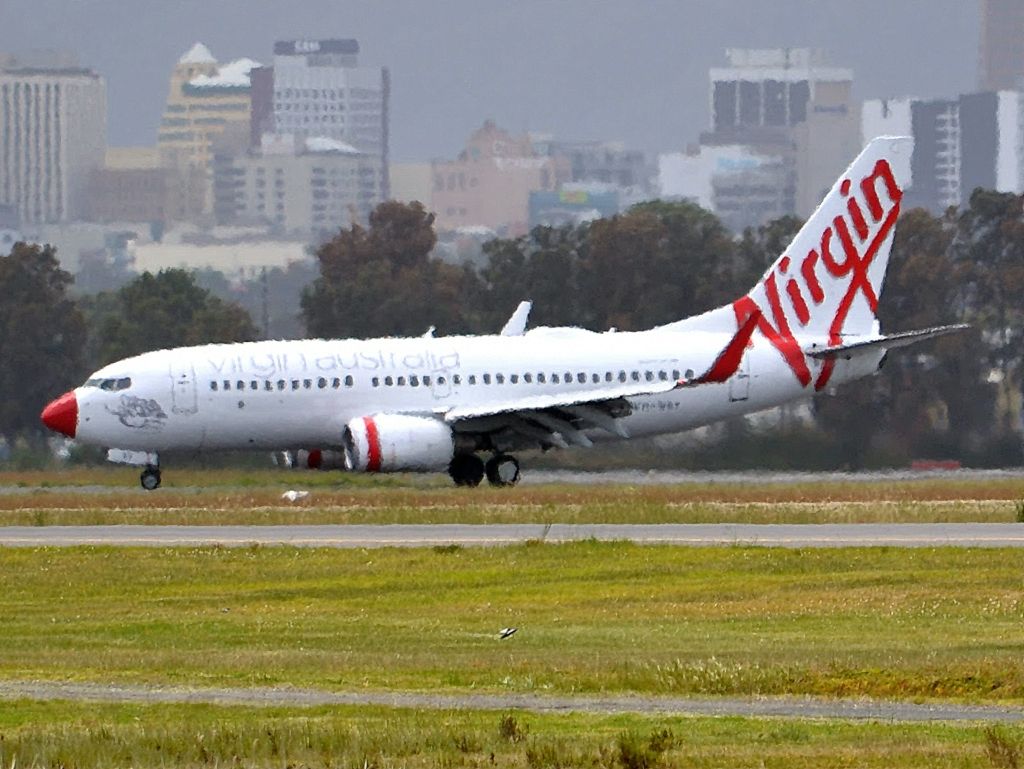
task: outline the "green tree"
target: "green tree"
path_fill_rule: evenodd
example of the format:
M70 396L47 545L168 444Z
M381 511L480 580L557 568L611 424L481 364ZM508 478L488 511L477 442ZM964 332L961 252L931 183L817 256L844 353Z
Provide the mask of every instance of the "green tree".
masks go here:
M952 246L952 256L957 264L963 290L960 301L970 319L982 328L991 366L1000 372L1002 395L1001 411L1005 418L1003 427L1007 432L1015 427L1012 419L1020 391L1022 359L1024 355L1024 213L1024 196L977 189L971 196L969 205L957 218L956 234Z
M302 295L302 312L308 334L324 337L368 337L386 335L418 335L434 325L446 333L467 331L472 327L472 320L465 311L466 298L472 295L475 277L472 271L446 264L429 256L437 240L433 228L433 216L418 202L406 204L390 200L378 206L371 214L368 228L353 224L316 250L321 275Z
M151 350L219 342L250 341L256 337L256 331L247 312L237 305L223 301L198 285L193 274L181 269L169 269L153 274L146 272L112 294L102 294L92 298L87 304L90 320L90 356L95 366Z
M82 351L86 332L82 314L68 294L73 279L69 273L61 269L53 247L17 243L8 257L0 257L0 388L0 433L11 445L19 435L34 440L44 435L38 416L47 402L76 384L82 373Z
M735 286L732 274L736 243L715 215L689 202L675 203L652 201L635 206L624 214L595 222L589 228L580 266L580 306L587 313L583 323L592 328L613 326L627 330L647 328L707 310L735 298L750 286Z

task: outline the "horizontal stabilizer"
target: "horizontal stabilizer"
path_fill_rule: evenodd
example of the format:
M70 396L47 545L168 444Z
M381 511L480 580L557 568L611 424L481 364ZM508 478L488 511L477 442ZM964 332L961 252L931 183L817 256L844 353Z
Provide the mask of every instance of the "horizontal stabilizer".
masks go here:
M955 324L914 331L903 332L887 336L828 347L813 346L804 350L808 356L819 359L826 359L852 356L859 352L866 352L879 349L887 350L901 348L917 342L961 331L970 327L966 324Z

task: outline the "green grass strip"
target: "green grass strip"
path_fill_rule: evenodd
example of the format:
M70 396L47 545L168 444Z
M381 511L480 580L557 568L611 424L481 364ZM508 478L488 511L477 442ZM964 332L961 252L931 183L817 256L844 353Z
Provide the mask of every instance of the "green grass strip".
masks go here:
M0 550L0 677L206 685L295 685L336 690L377 689L558 693L634 692L689 695L805 694L1018 703L1024 701L1024 550L872 548L804 551L737 547L695 549L583 542L488 549L329 550L285 548L92 548ZM512 638L499 641L498 630L511 625L520 629Z

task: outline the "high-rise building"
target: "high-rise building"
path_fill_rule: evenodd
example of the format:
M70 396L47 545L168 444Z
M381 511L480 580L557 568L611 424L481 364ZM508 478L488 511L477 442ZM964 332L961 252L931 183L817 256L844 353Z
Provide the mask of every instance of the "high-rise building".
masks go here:
M707 157L693 162L693 169L710 169L715 178L695 186L711 190L713 209L734 231L785 215L809 216L835 178L858 151L858 115L851 95L853 75L851 70L828 66L821 50L799 49L727 49L727 68L713 68L709 71L711 130L700 135L701 150ZM729 158L744 156L742 167L733 166Z
M88 69L63 66L67 61L56 62L61 66L46 66L46 62L32 62L38 66L23 66L17 57L5 56L0 67L0 206L11 206L23 224L39 224L65 222L81 217L90 171L103 166L106 146L106 87L103 78Z
M353 146L359 151L379 158L382 175L379 184L387 198L388 192L390 74L386 67L366 67L358 65L359 43L352 39L279 41L275 43L273 69L257 71L253 94L252 119L253 144L262 134L292 135L299 141L312 137L328 138Z
M1016 90L1024 89L1024 4L1019 0L981 0L981 31L979 51L979 91Z
M225 136L237 136L238 151L247 147L251 105L249 72L260 64L250 59L239 59L223 65L219 64L204 44L196 43L178 61L171 75L168 97L158 136L158 146L163 164L175 170L183 185L171 208L171 218L187 220L201 219L212 213L212 167L214 144Z
M926 100L910 98L866 101L863 106L862 131L864 142L881 135L912 135L914 139L911 183L905 197L905 207L924 207L937 214L952 206L960 206L966 203L974 189L980 188L1020 194L1024 191L1024 100L1018 91L969 93L953 99Z

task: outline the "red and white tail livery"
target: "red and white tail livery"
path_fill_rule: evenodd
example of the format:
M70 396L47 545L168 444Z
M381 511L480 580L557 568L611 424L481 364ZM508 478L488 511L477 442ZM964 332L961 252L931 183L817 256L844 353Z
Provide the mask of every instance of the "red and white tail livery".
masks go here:
M160 452L241 449L305 451L308 458L342 457L349 471L447 471L457 484L475 486L485 477L494 485L511 485L520 477L515 451L576 446L684 430L720 419L784 404L836 383L873 373L889 349L963 328L949 326L882 336L876 313L910 166L911 139L885 136L872 141L841 176L790 245L749 292L725 307L646 331L597 333L575 328L538 328L523 332L529 307L522 304L501 334L487 336L271 341L154 351L108 365L45 408L42 421L55 430L83 442L108 447L112 460L143 464L141 483L150 490L160 485Z

